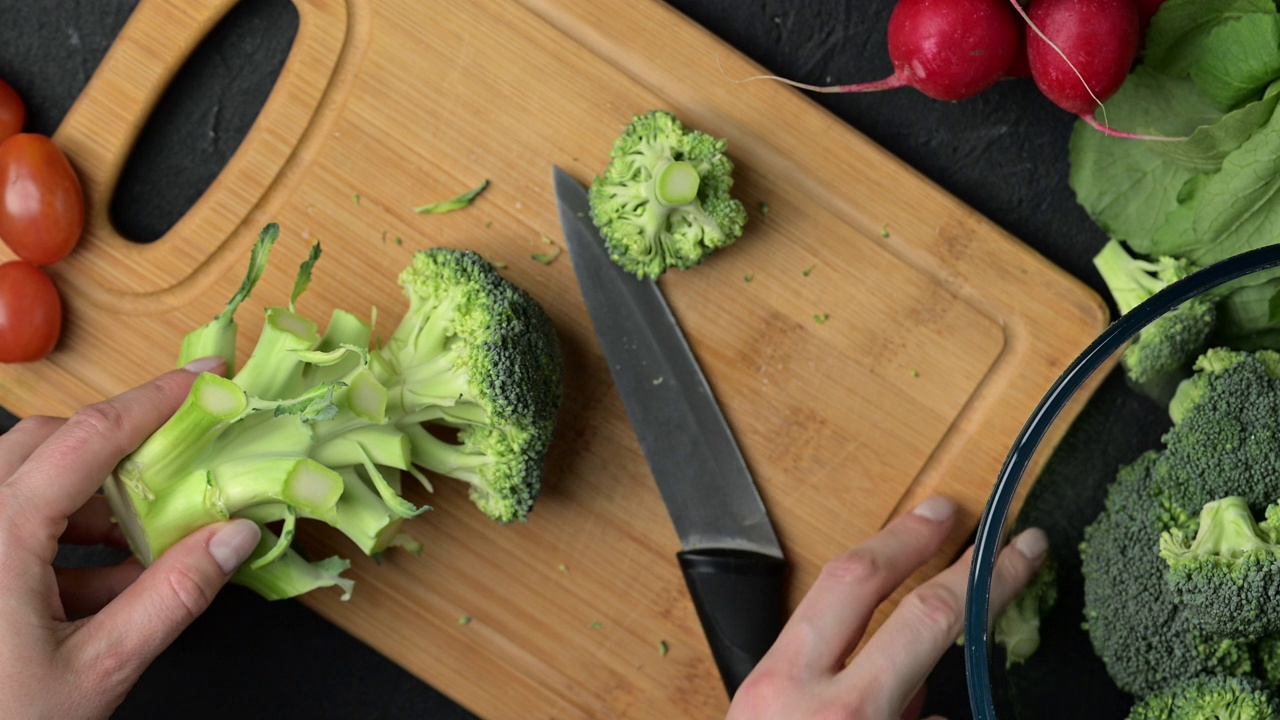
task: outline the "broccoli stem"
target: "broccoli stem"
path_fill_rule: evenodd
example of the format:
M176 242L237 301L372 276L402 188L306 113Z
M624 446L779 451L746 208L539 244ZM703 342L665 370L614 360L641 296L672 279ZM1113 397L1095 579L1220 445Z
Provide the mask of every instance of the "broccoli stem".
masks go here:
M312 454L314 459L330 467L344 467L362 464L366 454L375 464L405 470L410 464L411 448L409 439L396 427L388 425L364 425L334 435L318 442Z
M249 399L235 383L213 374L205 373L197 377L189 394L175 414L117 468L116 475L133 491L149 500L191 469L197 458L221 436L247 409Z
M401 427L410 442L413 463L434 472L459 479L476 485L481 479L477 469L493 463L493 458L487 455L466 453L462 446L449 443L436 437L422 426Z
M294 351L311 350L319 341L316 324L283 308L274 307L266 309L266 318L257 345L242 370L233 376L233 380L248 394L263 400L278 400L292 397L299 392L304 364Z
M344 483L344 490L336 506L337 519L335 526L367 555L382 551L394 544L404 519L389 510L379 494L352 468L345 468L339 471Z
M341 476L334 470L310 458L263 458L259 457L223 464L211 472L213 495L212 501L225 508L225 514L232 515L247 508L276 501L285 503L314 516L322 517L331 516L343 488Z
M324 334L315 349L322 352L331 352L346 346L357 348L368 348L372 328L360 318L351 313L341 309L334 309ZM353 352L332 365L325 366L307 365L303 372L303 384L308 386L338 380L345 377L361 365L361 357Z
M1160 555L1172 564L1177 561L1195 557L1214 557L1231 560L1238 559L1249 552L1271 547L1261 536L1261 531L1252 514L1245 498L1238 496L1230 496L1206 504L1201 511L1199 518L1199 528L1193 541L1188 546L1181 532L1176 530L1164 533L1160 541Z
M309 563L293 550L287 550L276 560L255 568L256 560L273 551L279 540L275 534L264 528L258 544L248 561L232 576L231 582L247 587L269 600L278 600L300 595L315 589L337 585L343 590L342 600L349 600L354 585L353 581L341 577L341 573L350 567L350 562L336 556L314 563Z
M223 311L209 323L190 332L182 340L176 366L181 367L194 359L211 356L218 356L224 359L228 375L234 374L236 337L237 327L233 319L235 311L249 296L265 270L269 251L279 234L279 226L274 222L264 227L251 251L249 267L240 287L232 297Z
M1121 314L1127 313L1164 287L1165 283L1151 274L1158 269L1158 265L1133 259L1119 242L1113 239L1109 241L1094 258L1093 262L1114 298Z
M697 196L700 180L699 172L692 164L686 161L672 161L659 166L655 173L655 195L662 204L669 206L681 206L692 202Z

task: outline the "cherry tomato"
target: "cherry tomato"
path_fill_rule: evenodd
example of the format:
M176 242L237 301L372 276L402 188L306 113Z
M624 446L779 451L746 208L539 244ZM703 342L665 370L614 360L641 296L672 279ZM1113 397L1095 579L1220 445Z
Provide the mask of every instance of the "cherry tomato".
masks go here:
M0 141L21 132L25 121L26 112L25 105L21 98L13 88L0 78Z
M12 136L0 143L0 237L21 259L40 265L50 265L62 259L74 248L82 232L84 217L84 195L77 175L62 151L47 136L25 133Z
M0 264L0 362L9 363L39 360L49 354L56 344L60 334L62 318L61 300L53 281L42 269L28 262L14 261Z

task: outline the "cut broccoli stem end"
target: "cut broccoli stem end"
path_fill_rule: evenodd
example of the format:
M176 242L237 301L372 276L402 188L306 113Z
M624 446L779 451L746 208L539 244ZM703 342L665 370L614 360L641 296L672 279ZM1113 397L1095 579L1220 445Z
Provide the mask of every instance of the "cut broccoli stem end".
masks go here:
M700 183L700 177L696 168L690 163L686 161L672 161L658 167L655 172L655 195L662 204L669 206L679 206L688 204L696 199Z
M337 472L311 458L251 458L221 466L212 473L213 501L225 508L227 514L231 515L254 506L274 502L282 502L310 515L322 518L333 517L334 509L343 489L342 478Z
M1182 562L1205 558L1217 558L1230 561L1237 560L1250 552L1273 548L1262 536L1262 532L1243 497L1231 496L1207 503L1200 512L1199 527L1194 539L1189 544L1181 530L1173 529L1162 534L1160 540L1160 555L1173 567Z
M312 350L319 341L316 324L282 307L267 308L266 317L257 345L243 368L233 376L233 380L250 395L263 400L276 400L292 397L299 394L304 363L293 351Z
M247 396L235 383L213 374L205 373L197 377L186 399L173 416L120 464L116 471L119 478L142 496L150 499L163 492L167 486L190 471L195 460L222 435L229 426L246 412L249 402Z

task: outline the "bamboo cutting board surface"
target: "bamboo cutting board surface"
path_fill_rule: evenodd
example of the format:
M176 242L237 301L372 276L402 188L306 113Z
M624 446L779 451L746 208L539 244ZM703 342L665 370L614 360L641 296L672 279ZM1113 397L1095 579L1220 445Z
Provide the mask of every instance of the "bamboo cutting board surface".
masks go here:
M261 308L286 300L294 269L316 239L326 251L300 311L322 322L336 305L362 314L375 305L385 333L406 307L394 280L416 247L467 247L508 265L503 273L541 301L554 319L566 356L566 395L543 494L528 523L498 527L472 508L460 483L440 479L435 494L409 493L435 509L406 526L426 547L421 557L389 552L382 565L354 557L355 595L343 604L335 592L315 592L302 601L480 715L493 718L718 717L728 705L673 555L680 547L610 381L566 256L545 267L529 257L560 236L550 179L553 162L585 182L602 169L612 142L633 113L668 108L690 125L729 139L739 196L752 213L745 237L695 270L668 274L660 281L742 445L792 564L792 607L826 562L929 494L942 492L960 501L964 516L949 551L973 528L1007 448L1044 390L1107 321L1104 304L1080 284L801 95L775 84L730 82L763 71L666 6L651 0L585 3L566 0L379 0L296 0L300 29L276 88L234 158L197 204L157 243L137 246L118 236L107 219L111 192L137 133L174 72L234 1L142 2L55 137L83 176L89 214L85 238L72 256L54 268L68 308L64 340L48 361L0 368L0 403L19 415L63 413L131 387L170 367L183 333L217 313L239 282L250 244L263 224L278 220L284 231L263 284L239 313L242 361L261 325ZM493 184L470 209L441 216L416 216L411 208L470 189L487 177ZM311 554L356 552L336 534L323 527L304 534Z

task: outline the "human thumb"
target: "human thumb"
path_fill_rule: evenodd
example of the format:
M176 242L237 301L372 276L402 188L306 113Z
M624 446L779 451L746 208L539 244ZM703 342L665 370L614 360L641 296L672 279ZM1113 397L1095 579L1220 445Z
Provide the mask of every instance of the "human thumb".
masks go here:
M258 544L261 532L256 523L242 518L202 528L170 547L141 574L137 580L95 616L80 635L90 658L105 650L129 667L114 668L121 675L139 674L193 621L209 607L217 593Z

